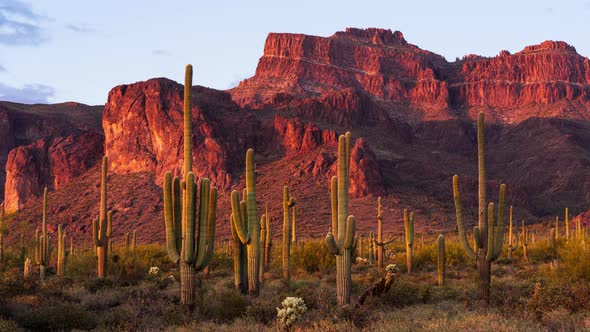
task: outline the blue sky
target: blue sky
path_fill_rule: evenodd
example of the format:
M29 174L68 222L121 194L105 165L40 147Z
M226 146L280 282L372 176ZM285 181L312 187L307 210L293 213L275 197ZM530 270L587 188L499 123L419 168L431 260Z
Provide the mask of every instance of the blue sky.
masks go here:
M198 1L104 0L98 1L36 0L0 0L0 99L29 103L50 103L74 101L95 105L106 103L108 91L116 85L144 80L155 77L167 77L181 82L185 63L192 63L195 68L195 84L226 90L253 74L268 32L289 32L328 36L347 27L378 27L402 31L407 41L444 56L450 61L469 53L492 56L505 49L516 53L527 45L539 43L548 39L565 41L575 46L580 54L590 56L590 0L571 1L524 0L468 1L306 1Z

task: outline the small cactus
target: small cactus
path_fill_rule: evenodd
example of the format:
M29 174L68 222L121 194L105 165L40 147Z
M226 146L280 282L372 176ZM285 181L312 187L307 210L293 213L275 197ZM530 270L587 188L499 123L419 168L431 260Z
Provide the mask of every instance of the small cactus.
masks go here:
M133 231L131 246L131 249L134 253L137 247L137 243L136 230Z
M368 260L370 265L373 265L375 261L374 259L375 245L375 240L373 232L370 232L369 237L370 238L369 243L369 247Z
M518 248L519 244L519 238L517 237L515 243L513 240L513 230L512 232L513 226L513 208L514 207L510 206L509 213L509 227L508 242L508 246L507 255L508 259L512 259L512 255L514 251Z
M446 256L445 239L444 235L440 234L437 239L437 266L438 286L444 286L446 279Z
M526 229L525 222L526 221L522 220L522 231L519 237L520 237L520 241L523 251L523 258L527 263L529 260L528 254L528 250L529 238L530 238L528 230Z
M292 217L291 236L291 243L292 245L296 245L297 243L297 232L296 213L296 207L295 204L292 208Z
M124 248L125 252L129 252L130 248L130 235L128 231L124 236Z
M23 276L25 279L29 277L30 277L31 272L32 270L32 266L31 259L27 257L25 260L23 268Z
M376 248L377 266L378 270L382 270L384 267L385 245L389 244L389 243L393 242L393 239L386 241L383 240L383 233L382 210L382 198L378 196L378 201L377 224L377 236L374 242Z
M566 206L565 211L565 216L564 222L565 224L566 240L569 240L569 231L570 227L569 222L569 210Z
M270 267L271 255L272 241L271 218L268 212L268 204L267 202L265 210L266 222L265 231L266 229L265 244L264 267L265 271L268 271Z

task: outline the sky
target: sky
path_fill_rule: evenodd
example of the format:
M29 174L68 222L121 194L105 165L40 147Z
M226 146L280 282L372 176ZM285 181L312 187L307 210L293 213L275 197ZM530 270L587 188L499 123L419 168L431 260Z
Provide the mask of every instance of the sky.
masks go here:
M89 0L83 1L61 0L0 0L0 100L28 103L54 103L74 101L92 105L105 104L110 89L118 85L141 81L156 77L166 77L182 83L186 63L192 63L195 69L194 84L220 89L232 88L241 80L252 76L263 50L265 38L269 32L287 32L329 36L348 27L366 28L375 27L401 31L408 42L441 55L450 61L468 54L495 56L503 49L514 53L529 45L548 40L563 40L574 46L581 55L590 56L590 0L564 0L426 1L422 0L356 1L339 0L261 1Z

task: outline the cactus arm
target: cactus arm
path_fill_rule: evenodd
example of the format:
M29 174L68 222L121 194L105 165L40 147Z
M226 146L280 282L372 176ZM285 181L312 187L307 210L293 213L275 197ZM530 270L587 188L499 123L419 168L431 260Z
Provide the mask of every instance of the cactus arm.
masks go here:
M506 185L502 183L500 187L499 198L498 213L496 225L494 232L494 249L492 253L492 260L498 259L501 254L504 240L504 233L505 201Z
M330 230L326 236L325 241L327 247L330 254L335 255L340 255L340 250L337 243L331 230Z
M106 234L107 238L110 238L112 233L112 217L113 213L110 209L107 214L107 227Z
M214 255L215 244L216 222L217 193L217 187L212 187L209 192L209 205L208 209L209 214L208 217L208 222L206 226L206 234L201 235L199 231L199 236L203 238L204 236L206 243L206 250L201 259L200 251L197 256L196 269L199 271L209 264Z
M233 220L233 225L240 240L242 244L247 245L250 241L249 234L246 233L245 227L246 219L245 221L242 205L246 204L243 204L239 200L239 194L235 189L231 194L231 201L233 217L232 222Z
M354 216L350 215L347 219L346 230L345 234L344 249L352 249L354 245L355 241L354 242L355 232L355 226L356 220Z
M199 203L199 210L198 229L195 248L196 265L199 266L204 262L205 255L208 250L209 232L209 212L211 195L210 182L206 177L200 180L200 189L199 194L200 198Z
M489 262L493 261L493 253L495 250L495 246L494 231L495 227L494 222L494 203L489 203L488 206L487 216L488 222L488 229L487 240L488 246L486 256L486 260Z
M476 225L473 229L473 235L475 246L475 248L483 248L483 244L480 238L479 228Z
M464 227L463 220L462 205L460 199L460 195L458 183L459 181L459 176L454 174L453 179L453 195L455 204L457 225L460 239L464 249L471 258L475 260L477 256L475 252L471 247L467 239L466 233ZM474 229L474 237L476 241L478 247L481 247L481 241L479 241L479 233L478 229Z
M170 172L166 172L164 179L164 211L166 235L166 242L167 252L172 262L176 264L179 260L180 254L178 249L176 220L175 219L175 211L173 189L172 175ZM178 178L174 181L177 182Z
M183 227L184 231L182 255L183 255L183 261L187 264L193 264L195 257L195 237L196 205L196 185L193 172L188 172L186 180L186 185L184 201L184 205L183 207L185 211L183 214L184 218Z
M333 176L330 181L331 195L331 222L332 224L331 228L331 232L338 234L338 181L336 176Z
M93 229L93 242L95 247L99 246L100 245L99 234L99 230L98 217L94 219L92 223Z
M172 215L173 227L171 230L176 238L176 251L180 257L181 246L182 244L182 224L181 195L181 186L179 177L175 177L172 181ZM134 238L135 236L135 230L134 232Z

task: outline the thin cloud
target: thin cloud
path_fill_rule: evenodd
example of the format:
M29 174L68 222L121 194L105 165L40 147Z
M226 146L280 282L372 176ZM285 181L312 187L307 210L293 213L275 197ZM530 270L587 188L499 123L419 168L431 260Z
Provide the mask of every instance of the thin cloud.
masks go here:
M49 103L49 99L55 95L55 89L49 86L41 84L27 84L20 88L12 87L2 83L0 83L0 100L5 101L10 101L14 102L30 104L39 103Z
M18 0L3 0L0 6L0 44L9 45L31 45L35 46L40 44L46 40L40 25L42 17L34 13L31 5Z
M84 24L68 24L64 27L69 30L78 33L89 33L94 31L94 29Z
M152 55L161 56L170 56L171 54L171 53L165 50L161 49L157 49L152 51Z

